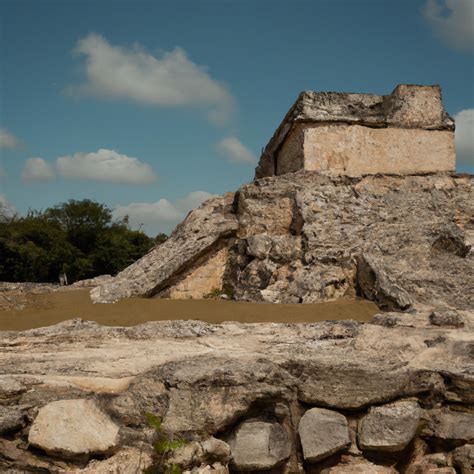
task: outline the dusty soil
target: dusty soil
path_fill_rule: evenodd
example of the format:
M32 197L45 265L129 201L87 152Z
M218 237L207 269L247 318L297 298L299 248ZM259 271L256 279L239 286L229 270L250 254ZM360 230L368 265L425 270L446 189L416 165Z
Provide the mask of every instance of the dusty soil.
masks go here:
M255 322L278 322L282 323L313 322L328 320L354 319L360 321L368 321L379 311L376 305L366 300L343 300L314 304L279 304L253 303L218 300L181 300L136 298L123 300L114 304L93 304L90 300L88 290L71 290L27 295L25 308L20 310L0 310L0 330L22 330L52 325L73 318L80 318L97 322L103 325L116 326L132 326L149 321L168 320L200 320L212 323L220 323L224 321Z

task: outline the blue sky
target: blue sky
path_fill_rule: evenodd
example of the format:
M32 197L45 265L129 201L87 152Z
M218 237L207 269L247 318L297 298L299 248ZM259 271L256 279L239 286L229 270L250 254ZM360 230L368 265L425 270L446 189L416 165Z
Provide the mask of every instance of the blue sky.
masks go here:
M304 0L96 1L1 0L0 141L0 201L24 214L29 208L40 209L70 199L92 198L108 205L118 216L129 213L133 228L143 223L147 233L169 232L188 210L210 195L231 191L251 180L259 153L301 90L325 90L389 94L398 83L441 84L446 110L458 119L458 170L474 172L474 65L473 0Z

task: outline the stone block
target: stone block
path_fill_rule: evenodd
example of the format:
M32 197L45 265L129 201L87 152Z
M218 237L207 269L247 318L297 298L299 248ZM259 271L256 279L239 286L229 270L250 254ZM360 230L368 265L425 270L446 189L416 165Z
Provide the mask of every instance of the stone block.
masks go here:
M370 94L337 93L333 92L302 92L264 150L256 170L256 178L295 172L302 169L319 172L353 176L372 174L408 174L455 171L454 122L444 110L439 86L402 85L396 87L390 95L382 96Z
M360 448L364 450L373 450L391 452L395 452L403 450L412 440L416 433L422 412L417 402L413 401L401 401L377 407L372 407L369 412L360 422L358 432L358 443Z
M347 419L340 413L330 410L318 408L314 408L305 412L299 423L298 430L302 446L304 459L308 462L316 462L349 447L350 443L349 429Z
M272 469L277 466L290 456L290 443L287 431L284 427L277 423L273 423L260 421L246 421L239 426L230 442L234 465L237 471L262 471Z

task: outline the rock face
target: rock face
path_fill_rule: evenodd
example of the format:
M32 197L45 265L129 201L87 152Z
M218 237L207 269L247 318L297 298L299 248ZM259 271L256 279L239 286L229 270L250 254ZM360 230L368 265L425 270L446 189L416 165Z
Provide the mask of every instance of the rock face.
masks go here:
M417 402L411 401L400 401L392 404L371 408L369 412L361 421L359 425L358 441L361 449L388 451L400 451L404 449L415 436L419 423L422 412Z
M304 459L308 462L314 463L350 446L349 430L346 418L340 413L325 409L314 408L306 411L299 423L298 430L301 441Z
M91 296L95 302L111 302L127 296L202 296L214 289L231 288L234 299L286 303L307 303L360 296L373 300L384 310L407 311L420 306L429 306L445 312L450 308L467 309L474 305L474 257L470 249L474 235L474 195L471 177L464 175L434 174L401 177L391 176L370 176L363 178L330 177L306 171L263 179L241 187L236 194L212 199L190 214L167 241L118 275L92 291Z
M292 173L301 169L353 176L382 173L409 174L428 172L453 171L455 166L454 133L454 123L444 110L439 86L398 85L391 95L353 94L328 92L302 92L266 147L256 170L256 178Z
M175 454L185 470L198 472L273 468L274 472L316 472L323 469L334 469L327 472L390 472L391 467L409 473L407 466L442 466L433 453L445 454L445 468L452 458L460 466L469 463L469 451L452 451L472 442L472 395L474 391L474 367L472 363L474 312L456 311L464 326L439 326L431 323L432 311L415 309L412 313L381 313L369 324L346 321L311 324L248 324L230 323L214 325L196 321L152 322L129 328L99 326L91 322L73 320L55 326L21 332L0 332L0 403L8 417L8 431L0 435L0 471L25 470L108 472L121 462L120 452L128 453L137 465L153 458L153 431L147 425L144 413L151 412L163 419L163 429L172 436L190 439L185 452ZM424 409L420 430L413 431L419 414L416 404ZM389 452L386 447L399 448L413 438L402 451ZM419 443L426 447L417 454Z
M67 457L107 453L117 446L119 428L110 418L99 410L93 401L81 399L63 400L51 402L41 408L30 429L28 439L30 444L40 448L51 454L57 454Z

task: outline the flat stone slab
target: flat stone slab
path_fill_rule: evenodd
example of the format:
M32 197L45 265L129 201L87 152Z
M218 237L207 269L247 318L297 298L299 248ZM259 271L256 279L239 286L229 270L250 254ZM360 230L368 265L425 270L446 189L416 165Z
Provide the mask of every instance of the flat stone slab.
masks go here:
M374 450L394 452L403 450L410 442L416 434L422 411L417 402L413 401L402 401L371 408L366 416L361 421L359 425L358 436L359 448L366 450Z
M304 459L309 462L316 462L340 451L348 447L350 444L349 430L347 420L343 415L337 412L330 410L318 408L314 408L306 411L299 423L298 430L303 450Z
M93 401L85 399L73 399L56 401L49 403L40 409L38 414L31 427L28 438L30 444L44 450L49 453L66 457L73 457L79 455L89 455L109 452L118 445L118 436L119 428L109 417L99 410Z
M260 421L248 421L243 423L239 426L230 442L234 465L237 470L250 471L261 471L271 469L275 467L290 456L290 443L287 431L284 427L277 423L272 423Z

